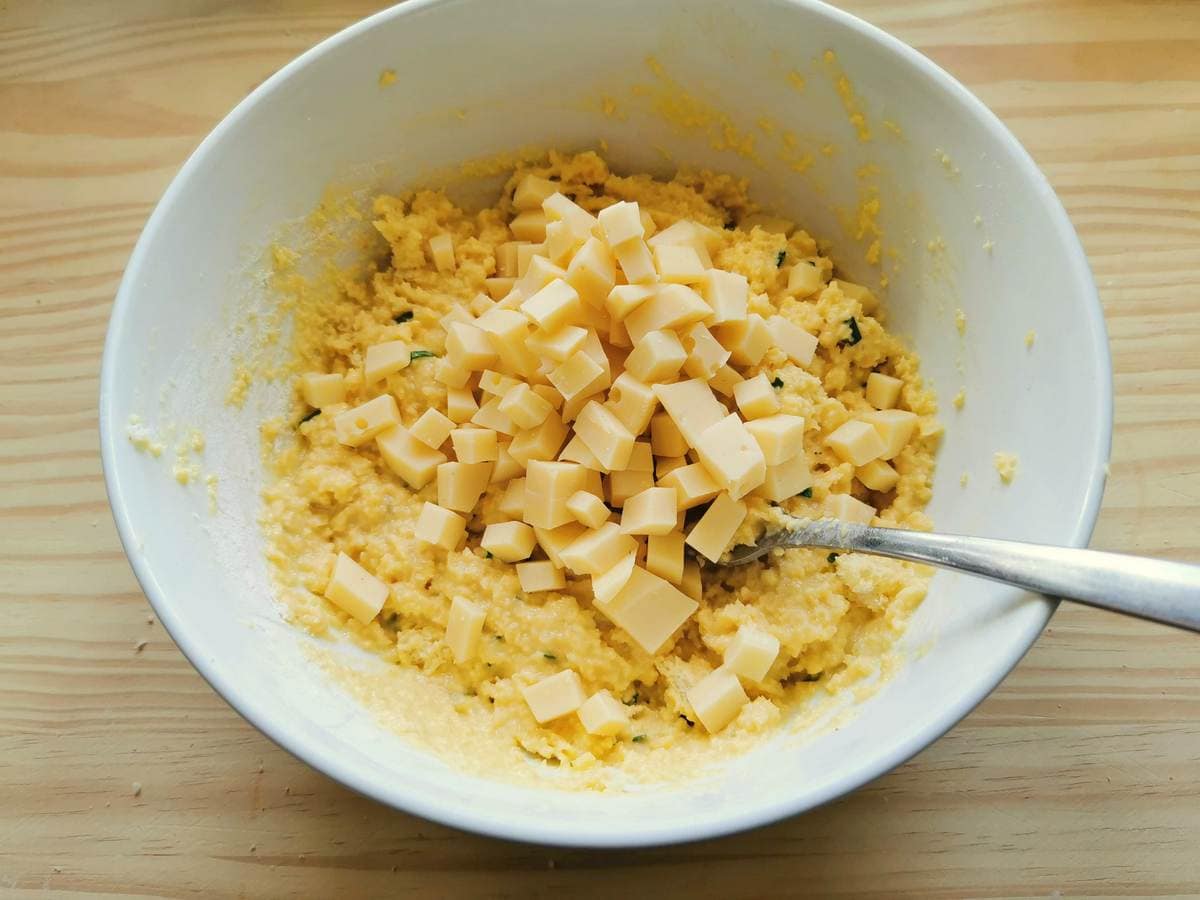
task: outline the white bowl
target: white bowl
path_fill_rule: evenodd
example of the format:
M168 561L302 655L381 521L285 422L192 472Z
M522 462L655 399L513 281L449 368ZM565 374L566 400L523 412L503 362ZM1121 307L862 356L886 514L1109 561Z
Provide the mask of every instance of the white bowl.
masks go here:
M249 338L234 328L239 304L262 301L261 252L280 224L310 211L330 181L385 188L417 184L445 165L529 145L580 148L606 141L613 164L624 170L668 170L659 147L676 158L750 176L758 196L835 244L835 257L853 275L870 281L861 243L845 235L836 209L856 206L863 163L879 163L884 233L904 252L887 294L893 328L912 339L942 400L947 429L930 510L940 530L1084 546L1101 500L1111 423L1110 367L1102 314L1082 249L1051 187L1006 128L957 82L912 49L843 12L800 0L621 0L592 4L541 0L413 0L342 31L283 69L238 106L203 143L167 190L135 249L116 299L104 355L100 404L103 462L116 522L135 572L165 627L201 673L238 711L278 743L332 777L382 802L447 824L503 837L567 845L643 845L709 837L777 820L842 795L902 762L945 732L995 687L1038 636L1054 603L1001 586L940 573L904 640L905 667L838 728L802 740L783 732L757 750L683 786L592 794L522 786L467 776L385 730L306 660L307 637L282 622L274 606L255 522L262 479L257 428L264 416L284 410L287 385L258 385L241 411L224 404L234 358ZM137 452L125 433L131 414L159 433L171 424L199 426L209 438L202 465L219 475L220 512L210 516L202 489L176 484L164 459ZM645 64L649 53L693 96L706 98L690 130L652 110L665 88ZM869 117L874 139L860 143L820 56L832 47ZM837 145L802 175L789 168L778 128L794 128L802 146ZM756 136L758 162L719 149L722 119L704 120L712 109L727 110L729 125ZM997 449L1020 455L1019 475L1004 487L991 467ZM773 139L755 123L765 114L779 123ZM969 324L961 338L952 321L960 306ZM949 402L961 386L968 399L960 413ZM793 67L807 78L802 91L786 77ZM383 68L395 69L396 84L379 87ZM612 116L600 112L605 94L618 101ZM653 86L649 94L629 91L635 81Z

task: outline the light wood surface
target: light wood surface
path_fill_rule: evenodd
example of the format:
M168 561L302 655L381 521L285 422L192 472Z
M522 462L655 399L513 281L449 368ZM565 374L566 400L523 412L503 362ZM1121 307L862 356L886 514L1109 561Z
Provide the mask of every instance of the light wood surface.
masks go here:
M1015 674L966 721L914 760L855 794L808 815L742 836L679 848L601 853L520 846L464 835L383 808L336 785L269 743L210 690L156 624L120 549L109 515L96 448L97 373L110 303L128 254L153 204L188 153L233 104L295 54L376 7L365 0L222 2L218 0L0 0L0 865L0 897L248 897L669 896L922 897L1200 895L1200 642L1194 637L1084 609L1064 608ZM1088 249L1108 318L1116 371L1116 427L1111 480L1093 547L1200 561L1200 4L1185 1L852 0L847 7L914 44L968 84L1014 129L1053 181Z

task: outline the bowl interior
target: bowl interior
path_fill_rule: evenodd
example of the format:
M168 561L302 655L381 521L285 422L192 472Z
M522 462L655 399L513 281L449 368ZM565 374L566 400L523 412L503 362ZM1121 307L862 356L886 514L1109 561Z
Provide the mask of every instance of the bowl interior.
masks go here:
M711 775L682 786L602 794L522 787L463 775L383 728L326 679L305 653L308 639L279 620L254 524L262 480L258 424L284 409L287 385L257 383L240 409L225 402L235 367L259 339L244 328L246 309L266 297L262 251L283 224L312 210L330 183L376 191L436 181L459 163L525 147L604 147L614 168L665 173L681 163L747 175L759 200L834 243L834 258L850 276L877 286L885 274L891 327L912 340L941 399L946 430L930 512L942 531L1085 544L1098 506L1110 424L1109 370L1103 325L1087 266L1067 219L1047 184L1003 127L960 87L914 52L850 17L821 5L783 1L566 4L551 0L415 0L351 28L300 59L259 89L212 134L169 189L138 244L117 300L105 353L101 405L104 459L115 515L135 570L165 625L200 670L233 705L277 741L334 777L387 803L462 827L516 838L593 845L653 843L723 833L811 807L864 782L924 747L990 691L1036 637L1052 609L1050 602L995 585L939 573L904 642L905 668L840 727L803 741L783 734ZM136 450L126 434L131 415L160 437L196 426L207 438L202 468L217 475L217 511L211 514L203 485L181 486L172 476L172 444L161 458ZM1003 487L991 465L995 451L1016 452L1021 462L1015 482ZM882 266L866 261L878 228ZM950 399L962 388L967 403L957 412ZM395 84L378 84L383 69L395 70Z

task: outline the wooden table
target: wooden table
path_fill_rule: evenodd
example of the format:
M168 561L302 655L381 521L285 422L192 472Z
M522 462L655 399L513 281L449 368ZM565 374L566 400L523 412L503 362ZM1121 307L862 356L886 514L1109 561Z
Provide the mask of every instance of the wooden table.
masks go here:
M170 0L0 1L0 615L0 897L88 895L242 897L490 896L887 897L1200 895L1200 643L1192 636L1079 608L1065 608L1009 680L958 728L902 768L827 808L750 834L685 847L627 852L557 851L472 837L394 812L347 791L270 744L211 691L155 623L117 543L96 455L97 374L109 306L127 256L156 199L197 142L235 102L297 53L376 7L370 0ZM1084 0L1014 4L1004 0L852 0L850 8L920 48L968 84L1013 128L1052 179L1087 247L1107 313L1116 370L1116 428L1111 479L1094 547L1200 561L1200 218L1200 6L1187 0Z

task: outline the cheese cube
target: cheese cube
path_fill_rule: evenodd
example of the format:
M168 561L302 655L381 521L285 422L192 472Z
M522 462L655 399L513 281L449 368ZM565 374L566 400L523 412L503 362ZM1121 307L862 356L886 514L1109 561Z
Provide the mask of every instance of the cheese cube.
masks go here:
M519 432L509 446L509 453L521 466L528 466L532 460L553 461L570 431L557 414L551 412L536 429Z
M780 464L768 466L766 476L762 484L754 490L754 494L774 502L781 502L795 496L813 485L813 480L807 456L802 451Z
M532 385L533 391L547 401L556 412L563 404L563 397L554 387L548 384Z
M554 221L548 223L546 227L546 237L544 251L548 259L554 263L561 265L569 258L582 243L570 230L564 222Z
M481 538L480 545L483 549L502 561L512 563L527 559L531 554L536 544L536 539L533 529L524 522L513 521L488 525Z
M573 522L574 518L565 505L572 495L583 489L585 482L585 471L582 466L572 463L529 460L526 473L524 521L538 528L551 529Z
M515 477L524 475L525 463L514 458L509 451L511 443L499 442L497 450L498 457L493 466L490 480L490 484L498 484L507 482ZM520 512L515 515L519 516Z
M796 229L795 223L789 220L759 212L750 214L741 218L737 224L738 228L747 231L752 231L755 227L770 233L786 236Z
M500 410L501 398L493 396L484 403L471 417L469 421L473 424L483 428L489 428L511 437L517 434L518 429L508 416Z
M749 700L736 675L731 671L723 667L715 670L693 685L687 692L687 698L696 716L710 734L718 733L734 720Z
M449 388L447 392L447 417L453 422L459 424L466 422L478 411L479 407L472 391L464 388Z
M605 309L614 320L621 321L631 312L648 300L656 293L656 287L651 284L624 284L614 286L607 295L605 302Z
M812 262L808 260L802 260L793 265L789 271L788 275L787 292L796 296L803 298L814 294L823 287L820 269Z
M731 498L729 494L724 492L719 495L687 536L686 544L715 564L728 548L735 534L745 519L748 511L745 503Z
M299 382L301 395L305 403L314 408L319 409L345 401L346 389L344 378L341 374L306 373L300 377Z
M895 409L889 409L869 412L860 416L861 420L873 426L882 440L884 447L878 458L889 460L896 457L912 438L917 427L918 417L912 412Z
M526 241L514 242L516 249L516 275L518 279L523 278L527 273L534 259L545 250L544 240L537 243Z
M472 375L471 371L448 358L437 360L434 376L435 380L443 384L449 389L460 389L466 386Z
M632 341L622 321L610 318L607 338L608 342L612 347L617 348L628 349L632 348Z
M655 474L656 478L661 479L673 472L688 465L688 460L683 456L677 457L655 457Z
M731 353L720 344L705 325L696 322L686 333L683 342L688 355L684 363L684 371L691 377L709 379L728 362Z
M450 551L455 549L465 534L466 522L464 518L449 510L429 502L425 502L415 527L415 535L418 539Z
M658 245L653 248L654 261L661 281L670 283L695 284L706 280L706 268L699 255L693 247L684 245Z
M767 321L767 325L776 346L787 355L790 360L801 366L807 366L812 360L818 344L817 338L805 331L789 319L779 315L773 315Z
M388 585L373 575L344 553L339 552L333 567L332 573L323 595L361 623L370 623L380 611L389 593Z
M612 248L627 283L632 285L657 283L658 277L652 254L645 242L640 239L633 239Z
M448 438L455 425L454 421L433 408L428 408L414 423L409 430L412 436L426 445L434 449L440 448Z
M773 336L764 319L756 313L750 313L743 321L726 323L716 327L714 334L720 343L731 352L731 360L735 365L748 366L757 366L774 343Z
M704 465L697 463L677 468L659 479L659 487L672 487L676 492L676 509L681 511L693 508L714 499L721 491L721 486Z
M616 564L602 573L592 577L592 583L594 604L602 611L629 581L632 576L637 557L637 551L631 551Z
M877 511L869 505L860 501L848 494L829 494L822 506L822 510L825 516L856 524L870 525Z
M583 490L592 494L603 501L605 496L603 477L601 473L597 471L589 469L585 469L585 486Z
M615 698L606 690L601 690L590 697L578 710L580 721L587 733L599 736L613 736L621 733L628 728L629 721L627 711L622 703Z
M611 471L625 468L633 451L634 436L610 409L595 401L591 401L584 407L575 423L576 434L596 457L603 466Z
M899 378L872 371L868 376L865 393L865 399L878 410L884 410L894 408L897 404L903 383Z
M549 560L541 560L530 562L520 562L515 566L521 590L526 593L533 593L552 590L563 590L566 585L564 573Z
M692 379L667 385L660 384L654 386L655 393L689 446L695 446L702 432L725 417L728 413L724 406L717 400L707 382L702 379Z
M437 483L438 505L459 512L471 512L489 483L492 469L492 462L469 463L459 462L446 462L437 466Z
M452 431L450 437L457 460L462 463L477 463L494 462L499 459L498 450L497 433L491 429L475 427L461 427Z
M743 381L734 387L734 398L743 417L748 420L772 416L780 411L780 403L776 391L763 372L754 377Z
M541 209L545 199L558 191L558 184L544 177L530 173L523 176L516 186L513 196L513 207L518 210Z
M487 334L502 363L511 370L527 377L536 372L538 367L538 359L525 345L529 332L528 318L516 310L496 308L486 313L475 321L475 325Z
M522 695L535 719L540 725L578 710L585 703L586 696L579 675L572 670L565 670L535 683L521 688Z
M465 324L473 324L475 320L471 313L460 303L457 303L445 314L438 320L439 324L444 330L448 331L451 324L458 322Z
M685 536L682 532L674 529L667 533L651 535L648 539L645 568L652 573L676 585L681 585L683 580Z
M612 522L606 522L598 528L586 532L559 552L560 561L568 568L581 575L599 575L610 569L629 553L636 551L638 545L634 538L621 532L619 526Z
M493 396L502 397L512 389L523 383L512 377L486 368L480 375L479 384L480 389L485 393Z
M578 319L582 311L581 303L578 292L564 280L556 279L538 291L521 305L520 309L544 331L554 331Z
M578 396L589 396L583 392L604 375L604 369L582 348L548 374L550 382L568 402Z
M512 290L516 280L514 277L502 277L486 277L484 281L486 291L491 300L496 301L500 300L508 295ZM477 314L482 315L482 310Z
M486 617L486 608L480 604L457 596L451 601L445 636L445 641L450 650L455 663L460 665L477 655L481 641L483 628Z
M732 398L734 390L744 379L732 366L724 365L708 379L710 388L723 396Z
M763 680L778 656L780 648L780 642L775 636L758 627L751 625L741 625L725 651L723 665L737 675L758 682Z
M528 298L555 281L565 279L566 273L564 269L552 262L547 257L540 255L534 255L524 269L521 276L514 286L514 292L522 298ZM519 307L523 299L512 304ZM508 306L507 298L501 305Z
M462 323L452 323L447 331L446 350L448 357L455 366L471 370L479 370L487 368L497 361L498 353L488 335L473 325Z
M636 565L628 581L612 599L601 607L601 611L636 642L648 654L655 655L663 648L673 635L697 610L698 604L665 580Z
M630 471L652 473L654 469L652 448L648 441L636 441L628 463L625 468Z
M653 413L650 424L652 452L657 456L670 457L681 457L685 455L689 447L678 427L668 413L664 412Z
M520 212L509 224L509 228L514 237L519 241L538 243L543 242L546 237L547 216L543 210L531 209Z
M567 500L567 509L577 521L591 529L598 529L607 521L610 511L606 505L600 498L585 490L579 490Z
M867 422L858 420L850 420L837 429L826 438L826 444L843 460L856 466L861 466L883 455L887 448L883 438L873 425Z
M561 363L583 347L587 334L586 329L573 325L568 325L550 333L536 332L528 338L529 349L540 357Z
M334 419L334 429L337 440L347 446L358 447L375 437L386 429L400 422L399 412L394 398L389 394L385 394L336 415Z
M676 522L676 491L670 487L649 487L625 501L620 524L621 532L627 534L662 535L667 534L673 530Z
M577 435L571 438L558 457L560 461L577 463L590 470L603 473L608 471Z
M547 555L554 566L561 569L563 564L560 554L564 549L585 533L585 527L576 522L571 522L553 529L534 528L539 545Z
M632 239L642 239L645 235L645 228L641 218L639 206L636 202L620 201L598 212L597 218L605 239L610 246L616 246Z
M699 603L703 598L703 590L701 568L698 562L693 559L685 559L683 571L683 579L680 586L683 593Z
M612 472L607 476L608 484L608 502L614 509L623 507L628 499L654 486L654 479L652 471L635 471L626 469Z
M525 477L511 479L497 505L497 510L504 515L516 518L524 517Z
M644 229L644 237L648 239L657 232L657 227L652 216L647 210L641 209L638 213Z
M605 404L634 436L643 433L649 426L658 404L658 399L652 387L625 371L613 383Z
M745 321L748 309L749 289L748 281L743 274L709 268L705 274L705 278L700 287L701 295L711 309L713 314L710 324L718 324Z
M597 218L561 193L557 192L544 199L542 206L548 219L564 222L581 241L588 240L597 224Z
M845 296L859 303L864 313L869 315L875 310L878 304L878 300L872 292L865 286L845 281L839 280L835 282L831 282L831 286L836 285Z
M746 422L745 427L755 439L763 453L764 459L768 466L778 465L797 455L803 449L804 419L798 416L785 414L776 414Z
M661 284L653 295L626 315L623 321L635 348L649 332L658 330L677 329L712 317L712 310L704 299L690 287L680 284Z
M517 252L519 243L515 241L508 241L498 246L495 253L496 269L497 276L512 278L518 276L517 261Z
M603 306L609 293L614 287L616 276L613 254L606 244L595 238L589 238L575 254L567 267L566 280L578 293L583 302L593 308L599 308Z
M886 492L891 490L898 484L899 474L892 466L880 459L876 459L857 469L855 475L861 483L869 489L875 491Z
M718 482L735 500L745 495L762 483L766 475L766 464L762 451L737 414L730 414L719 422L711 426L702 433L695 446L700 460Z
M455 256L452 236L448 234L441 234L429 239L430 256L438 272L449 272L455 269Z
M626 370L642 382L660 382L674 380L688 355L679 339L674 332L661 330L648 332L637 343L625 362Z
M439 451L418 440L400 424L387 429L376 436L376 445L386 465L406 482L413 490L419 490L431 481L436 473L437 467L447 461L447 457Z
M523 429L533 429L540 425L553 411L551 404L534 392L527 384L519 383L504 394L499 406L500 411L507 415L516 426Z

